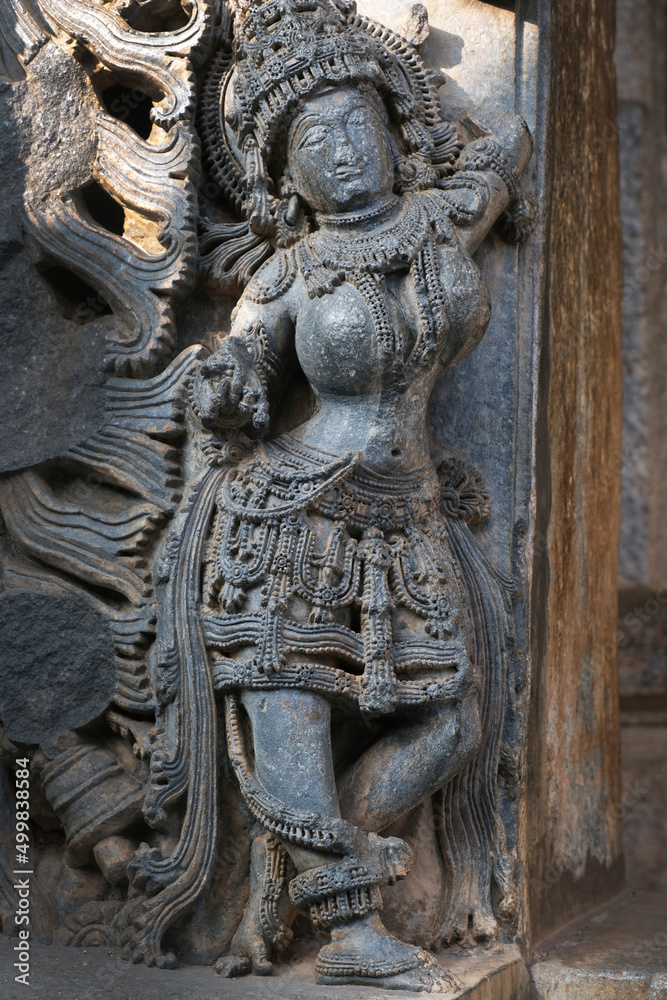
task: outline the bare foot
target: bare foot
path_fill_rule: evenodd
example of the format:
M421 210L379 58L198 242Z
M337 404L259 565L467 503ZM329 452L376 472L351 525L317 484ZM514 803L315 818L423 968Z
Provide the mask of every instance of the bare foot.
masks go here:
M233 978L251 974L258 976L271 976L274 967L270 959L271 947L279 951L289 943L292 933L284 920L290 916L283 912L289 905L287 894L283 893L277 902L274 897L283 880L283 873L276 868L283 862L276 853L274 841L269 842L265 834L254 840L251 851L251 893L241 921L231 942L228 952L217 961L214 971L225 978Z
M453 994L463 988L455 976L442 967L432 955L420 948L403 943L389 934L376 913L333 929L331 943L320 949L316 965L317 982L324 985L372 985L376 988L445 994Z
M258 976L267 976L272 974L273 966L266 953L259 949L251 955L241 954L237 951L232 952L220 958L215 966L215 972L225 978L234 978L250 974Z
M270 976L273 972L273 965L269 958L267 943L263 935L257 908L247 907L242 920L232 940L228 953L220 958L215 965L215 972L225 978L234 978L251 974L258 976Z

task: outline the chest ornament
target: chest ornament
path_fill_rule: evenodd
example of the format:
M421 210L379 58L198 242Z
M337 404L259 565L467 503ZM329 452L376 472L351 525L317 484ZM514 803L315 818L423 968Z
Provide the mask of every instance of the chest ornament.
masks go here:
M337 216L318 216L320 228L303 239L296 245L295 251L299 269L304 278L311 298L319 297L330 292L354 273L385 274L408 269L428 241L434 240L438 243L454 244L454 239L449 218L450 207L444 199L435 191L392 199L377 212L363 217L367 227L360 225L360 219L353 213Z
M394 369L401 372L404 380L412 379L416 370L429 361L447 325L445 295L441 278L438 245L455 245L450 219L452 209L445 194L434 190L399 199L395 197L371 216L364 214L363 221L374 223L372 230L360 228L357 215L319 217L320 229L300 241L294 249L297 265L305 281L311 298L323 297L347 280L361 293L372 319L379 356L390 359ZM385 280L386 274L409 270L417 300L419 324L416 338L408 357L402 333L391 320L387 307Z

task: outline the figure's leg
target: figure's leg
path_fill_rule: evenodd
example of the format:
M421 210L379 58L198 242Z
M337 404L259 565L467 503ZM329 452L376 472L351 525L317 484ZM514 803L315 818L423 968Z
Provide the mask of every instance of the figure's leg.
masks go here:
M319 695L299 690L285 689L268 691L245 691L242 696L242 703L250 719L255 760L260 778L276 797L298 808L322 813L332 816L340 816L331 751L330 723L331 715L329 703Z
M440 788L471 760L479 746L480 722L477 696L473 693L458 706L443 705L423 709L404 720L375 742L352 764L338 780L338 796L342 815L350 822L368 831L379 831Z
M339 800L343 818L369 832L380 830L435 791L464 767L474 755L479 745L480 725L477 697L473 694L459 706L436 706L413 714L376 741L347 769L338 782ZM343 983L351 985L364 983L364 975L352 971L355 958L361 967L364 956L370 955L388 968L407 959L406 944L398 950L375 914L359 924L343 924L332 929L332 942L321 950L318 959L319 981L326 984ZM419 964L401 973L373 981L378 987L443 992L457 988L456 980L436 963L432 956L413 947L412 953L418 955ZM347 963L351 973L341 979L341 971Z
M317 966L319 981L332 984L373 983L377 988L445 992L455 987L454 979L425 951L392 938L379 917L381 901L378 885L345 887L345 858L328 852L306 849L286 841L285 845L300 876L317 867L317 880L329 880L338 887L311 906L311 915L318 925L331 931L333 941L321 950ZM256 774L264 788L287 806L301 811L309 810L330 818L340 816L331 750L329 705L322 697L304 692L283 690L271 692L245 692L243 702L251 724ZM396 764L413 739L422 739L424 749L429 744L431 765L437 768L436 747L443 753L452 751L452 736L445 740L437 733L439 721L435 714L428 714L401 728L393 737L376 759L385 766ZM362 758L368 767L372 766L373 746ZM348 784L351 794L355 784L352 779ZM390 843L375 837L377 844ZM362 767L359 773L362 777L367 773Z
M331 749L330 725L331 713L329 703L318 695L298 690L278 690L274 691L247 691L243 693L242 702L250 719L257 776L267 790L279 800L297 809L316 812L329 817L340 818L340 812ZM286 842L285 846L299 872L322 865L333 859L331 855Z
M273 795L289 806L333 817L340 817L331 753L330 734L330 707L324 699L304 692L289 691L246 691L241 698L250 721L256 772L264 787ZM249 974L270 975L274 969L270 960L271 943L266 937L260 917L261 898L268 850L266 835L254 837L251 852L250 879L250 895L243 917L228 951L216 964L216 972L228 978ZM299 872L333 861L332 855L314 851L286 842L284 846Z
M286 894L280 891L286 888L285 853L275 838L263 832L256 832L252 839L249 876L249 895L242 917L227 951L216 963L214 970L225 978L233 978L251 973L257 976L269 976L274 972L270 954L282 952L292 938L291 924L295 913Z

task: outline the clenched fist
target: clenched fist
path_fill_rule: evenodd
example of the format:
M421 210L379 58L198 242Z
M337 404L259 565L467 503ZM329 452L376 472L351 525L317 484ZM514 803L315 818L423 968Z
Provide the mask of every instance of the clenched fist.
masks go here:
M189 396L191 407L203 426L207 428L228 428L241 426L251 421L256 428L263 428L269 424L269 408L264 385L254 365L250 352L242 340L232 337L225 340L217 351L202 363L194 372L190 385Z

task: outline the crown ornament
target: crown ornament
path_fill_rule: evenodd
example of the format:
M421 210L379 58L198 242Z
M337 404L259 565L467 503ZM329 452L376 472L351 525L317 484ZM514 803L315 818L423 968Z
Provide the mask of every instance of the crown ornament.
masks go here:
M351 86L376 91L386 107L396 162L397 190L426 188L454 172L454 164L462 146L452 126L442 119L438 91L439 79L426 68L415 47L403 37L356 13L354 5L343 0L231 0L201 93L199 123L205 167L229 204L246 218L247 228L243 230L244 253L236 256L229 246L217 252L228 228L204 223L203 246L210 251L203 260L210 273L223 260L234 263L217 275L217 283L243 284L275 248L292 244L307 231L305 219L296 217L295 199L280 187L288 125L311 95L333 87Z

